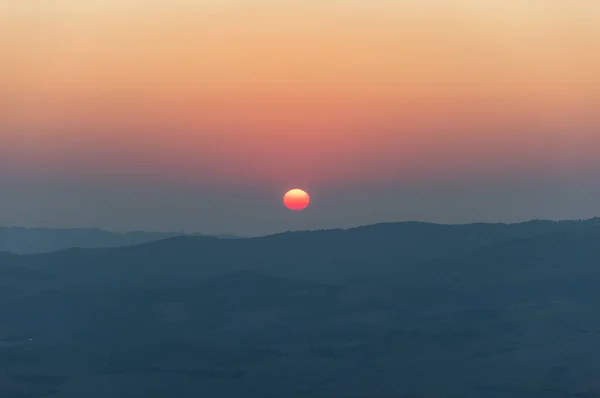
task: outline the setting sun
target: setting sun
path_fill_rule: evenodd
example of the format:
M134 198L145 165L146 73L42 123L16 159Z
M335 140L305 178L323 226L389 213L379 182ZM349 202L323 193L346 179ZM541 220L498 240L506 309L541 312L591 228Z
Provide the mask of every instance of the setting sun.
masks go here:
M300 189L292 189L285 194L283 200L284 204L288 209L296 211L302 210L306 208L310 203L310 197L307 192Z

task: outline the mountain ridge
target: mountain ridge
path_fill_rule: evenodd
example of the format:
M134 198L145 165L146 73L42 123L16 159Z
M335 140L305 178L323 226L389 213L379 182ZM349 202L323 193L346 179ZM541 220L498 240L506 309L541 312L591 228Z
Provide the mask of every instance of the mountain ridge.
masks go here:
M547 398L593 397L600 368L600 316L600 223L596 221L538 222L516 224L435 225L420 223L393 223L342 230L294 232L250 239L228 240L206 237L178 237L122 248L78 249L41 254L0 256L0 392L9 398L46 396L95 398L143 396L148 398L214 396L226 398L332 397L527 398L542 395Z
M182 235L193 236L213 236L224 239L235 239L240 237L225 234L219 235L206 235L198 233L137 231L119 232L108 231L96 228L51 228L7 227L0 226L0 250L16 254L32 254L53 252L76 247L87 248L120 247L149 242Z

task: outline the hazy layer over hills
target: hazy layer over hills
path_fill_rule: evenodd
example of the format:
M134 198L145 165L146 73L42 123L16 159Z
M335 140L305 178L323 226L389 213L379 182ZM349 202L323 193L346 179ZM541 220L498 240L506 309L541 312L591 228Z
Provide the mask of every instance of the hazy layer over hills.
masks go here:
M22 254L41 253L62 250L75 247L86 248L119 247L133 245L178 236L186 235L185 233L169 232L144 232L140 231L123 233L110 232L97 229L88 229L84 228L72 229L33 228L15 227L0 227L0 251ZM234 238L229 235L222 235L223 238Z
M545 397L600 397L600 221L591 220L583 222L534 222L510 225L496 224L442 225L419 223L384 224L345 230L288 233L259 238L228 240L205 237L179 237L124 248L102 249L75 249L46 254L21 256L0 253L0 397L199 397L441 397Z

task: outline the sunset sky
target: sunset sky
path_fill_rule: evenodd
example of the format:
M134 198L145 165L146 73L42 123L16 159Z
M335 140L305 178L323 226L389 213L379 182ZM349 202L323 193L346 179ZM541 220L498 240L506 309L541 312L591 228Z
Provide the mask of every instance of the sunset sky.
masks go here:
M256 235L284 230L339 227L386 221L416 220L440 222L515 221L537 218L583 218L600 215L600 0L285 0L0 0L0 225L101 227L116 230L149 229ZM281 203L282 194L294 187L304 188L313 196L310 208L302 213L288 212Z

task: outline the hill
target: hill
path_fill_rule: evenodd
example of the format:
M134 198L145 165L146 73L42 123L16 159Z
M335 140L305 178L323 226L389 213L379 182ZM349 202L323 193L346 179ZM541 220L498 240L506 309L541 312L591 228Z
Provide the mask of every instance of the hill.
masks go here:
M393 223L343 230L288 233L252 239L226 240L207 237L178 237L124 248L80 249L26 256L0 255L0 383L3 397L200 397L440 397L543 397L552 398L599 397L600 349L600 225L596 219L582 222L534 222L508 225L498 224L442 225L419 223Z
M0 227L0 251L4 251L19 254L42 253L63 250L75 247L87 248L118 247L133 245L167 238L176 236L189 235L184 233L160 232L144 232L140 231L121 233L105 231L97 229L88 229L84 228L70 229L32 228L16 227ZM222 238L236 238L230 235L221 235ZM200 234L192 234L197 236Z

